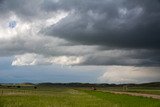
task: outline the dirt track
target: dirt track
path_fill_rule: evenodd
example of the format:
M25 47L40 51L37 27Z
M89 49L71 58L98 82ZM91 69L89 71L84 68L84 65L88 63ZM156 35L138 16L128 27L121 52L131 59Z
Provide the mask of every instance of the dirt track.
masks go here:
M138 93L124 92L119 92L109 91L110 93L119 94L124 94L134 96L141 96L150 98L159 99L160 99L160 95L146 94Z

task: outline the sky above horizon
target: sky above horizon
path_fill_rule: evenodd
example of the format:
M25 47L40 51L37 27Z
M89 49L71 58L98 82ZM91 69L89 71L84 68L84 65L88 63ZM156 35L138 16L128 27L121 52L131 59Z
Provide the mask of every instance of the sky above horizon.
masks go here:
M102 83L114 83L118 84L123 83L133 83L156 82L160 82L160 0L0 0L0 83L23 82L79 82Z

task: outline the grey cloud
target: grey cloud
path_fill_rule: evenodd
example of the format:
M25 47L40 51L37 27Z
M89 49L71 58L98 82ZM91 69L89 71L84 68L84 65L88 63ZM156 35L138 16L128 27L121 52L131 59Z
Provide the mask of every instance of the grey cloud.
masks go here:
M148 0L144 0L140 1L136 0L132 1L122 0L110 1L112 0L103 0L99 1L95 0L83 0L79 1L71 0L68 1L64 0L34 0L30 1L26 0L16 0L12 1L8 0L1 0L0 11L2 15L10 13L8 12L13 12L17 15L23 19L33 20L35 18L45 17L49 12L64 11L73 11L65 18L55 25L46 28L44 32L49 35L54 36L60 37L72 42L89 45L100 45L108 47L123 48L147 48L159 49L160 45L160 37L157 35L160 35L159 29L160 27L160 20L159 18L160 14L159 9L160 11L160 2L157 0L152 1Z
M103 51L88 55L84 56L84 60L82 64L81 62L81 65L99 65L97 66L105 65L103 66L107 65L107 66L111 65L128 66L140 66L138 67L146 66L144 67L153 66L158 66L156 67L160 66L160 65L159 61L160 63L159 51L158 53L146 50L106 50L108 51Z
M2 0L2 2L0 4L0 14L6 15L7 16L12 13L17 15L17 16L23 20L32 21L35 19L39 18L43 16L43 17L46 16L41 14L43 13L39 11L41 11L40 6L41 8L41 4L43 0Z
M159 13L160 8L160 4L158 0L152 1L148 0L142 1L132 1L120 0L119 2L115 1L103 0L101 2L92 0L87 2L81 1L72 1L67 3L62 0L56 4L60 4L60 9L63 8L61 9L71 8L70 11L74 9L74 13L72 13L61 21L55 25L54 25L46 29L48 30L46 34L53 36L55 36L79 43L83 44L92 45L100 45L109 47L124 48L134 48L155 49L159 49L160 47L160 36L159 38L160 33L159 28L160 30L160 11Z
M84 45L98 45L100 48L100 50L95 51L96 54L85 55L85 60L83 64L86 65L116 65L139 66L159 66L160 64L159 49L160 51L160 18L159 20L160 14L160 4L159 0L152 1L148 0L144 0L140 1L136 0L132 1L122 0L115 1L107 0L97 1L93 0L83 1L74 1L70 0L70 1L61 0L57 2L51 2L42 8L47 11L51 11L60 10L70 11L69 15L55 25L50 26L43 31L44 34L65 39L75 44L75 45L79 44ZM113 50L115 49L123 51L128 51L128 54L117 56L119 57L113 57L107 56L105 52L101 55L97 55L98 51ZM134 51L134 54L130 52L130 51Z
M102 69L104 65L110 68L99 79L103 82L115 83L120 81L125 83L128 82L135 82L137 83L142 82L159 81L160 53L160 0L0 0L0 56L2 61L4 56L14 57L12 64L16 66L21 65L48 65L53 63L71 65L79 65L79 71L84 71L81 66L85 66L88 65L96 68L91 70L102 71L97 69L97 65ZM13 29L8 28L8 22L14 20L17 22L17 26ZM133 76L129 74L133 72ZM87 67L87 69L91 69ZM134 68L136 68L136 72ZM114 78L114 74L116 74Z
M95 0L42 0L16 0L12 1L8 0L0 0L0 14L4 14L0 16L1 20L5 17L12 12L23 22L31 21L35 22L32 27L37 23L45 21L49 18L56 16L53 13L61 11L68 12L68 15L55 24L49 26L39 27L37 28L41 31L33 35L28 32L32 31L25 32L26 34L20 33L21 37L14 38L7 40L1 40L0 53L1 56L21 54L30 53L34 53L46 56L83 56L83 63L80 65L111 65L144 66L160 66L160 35L160 4L159 0L153 0L155 1L147 0L136 0L132 1L124 0L103 0L99 1ZM112 51L114 52L109 54L104 51ZM111 56L116 53L119 55L116 56ZM63 40L58 42L56 46L57 40ZM36 18L39 21L35 21ZM121 50L119 51L114 51L115 50Z
M25 35L21 35L22 37L16 37L9 40L0 40L1 45L0 48L0 56L10 56L23 54L28 53L32 53L43 54L45 57L45 55L50 56L57 56L67 54L67 55L71 55L73 53L68 53L63 50L62 46L59 46L62 44L60 43L65 44L66 44L66 42L62 40L50 38L46 37L48 38L41 38L37 36L29 37L23 37Z

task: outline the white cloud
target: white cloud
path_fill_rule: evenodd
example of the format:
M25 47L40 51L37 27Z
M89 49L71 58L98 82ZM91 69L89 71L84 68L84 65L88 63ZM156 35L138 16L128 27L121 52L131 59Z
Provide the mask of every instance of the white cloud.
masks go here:
M13 66L18 66L31 65L36 65L37 61L38 60L36 60L38 56L35 54L26 54L22 55L19 55L15 56L14 61L12 63Z
M69 57L65 56L58 56L60 57L55 57L50 61L57 64L66 65L73 65L80 64L82 61L82 57L70 56Z
M114 83L120 84L121 83L139 83L148 82L159 81L160 74L159 72L159 68L153 67L140 67L124 66L109 66L104 74L100 77L97 79L101 82Z
M16 55L12 63L12 66L21 66L36 65L42 65L40 64L44 65L53 64L68 65L73 65L80 64L82 61L82 57L72 56L64 56L50 57L46 57L42 55L40 55L33 53L28 53L26 54L20 55Z

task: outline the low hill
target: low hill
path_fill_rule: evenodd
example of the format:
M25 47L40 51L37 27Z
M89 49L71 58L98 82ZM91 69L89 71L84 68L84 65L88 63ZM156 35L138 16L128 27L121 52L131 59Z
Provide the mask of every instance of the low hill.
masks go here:
M132 87L160 87L160 82L145 83L139 84L109 84L105 83L101 84L85 83L51 83L47 82L49 83L40 83L35 86L49 86L47 87L55 86L59 86L74 87L117 87L126 85Z
M25 86L34 86L36 84L30 83L19 83L14 85Z

